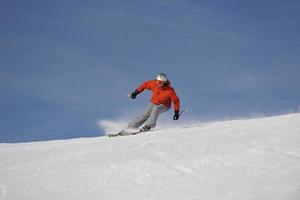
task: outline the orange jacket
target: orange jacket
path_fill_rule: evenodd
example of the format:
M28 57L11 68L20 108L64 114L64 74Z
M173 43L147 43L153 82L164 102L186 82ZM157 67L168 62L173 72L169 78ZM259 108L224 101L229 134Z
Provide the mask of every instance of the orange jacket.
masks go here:
M179 111L180 109L180 101L174 89L170 86L170 82L168 80L167 82L163 87L159 87L155 80L149 80L140 85L137 90L138 90L139 93L143 92L145 89L153 91L152 92L151 102L156 105L163 104L169 108L171 107L172 101L174 105L174 111Z

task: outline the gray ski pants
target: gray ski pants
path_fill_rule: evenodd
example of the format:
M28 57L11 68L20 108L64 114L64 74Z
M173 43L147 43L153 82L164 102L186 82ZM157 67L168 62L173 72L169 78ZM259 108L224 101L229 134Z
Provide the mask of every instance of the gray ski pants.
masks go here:
M144 122L145 124L145 125L149 126L152 128L153 128L157 125L156 124L159 114L165 112L169 110L170 109L166 106L162 104L158 105L156 105L152 103L150 103L142 115L138 117L134 120L128 124L128 128L136 128L140 127Z

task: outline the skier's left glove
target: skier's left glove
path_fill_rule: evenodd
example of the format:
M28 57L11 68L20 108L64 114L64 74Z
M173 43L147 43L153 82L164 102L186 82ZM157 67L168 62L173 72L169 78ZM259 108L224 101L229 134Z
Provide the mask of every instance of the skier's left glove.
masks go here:
M174 111L173 121L174 120L178 120L180 115L179 116L179 111Z
M138 89L137 91L136 89L131 95L131 99L135 99L136 97L139 93Z

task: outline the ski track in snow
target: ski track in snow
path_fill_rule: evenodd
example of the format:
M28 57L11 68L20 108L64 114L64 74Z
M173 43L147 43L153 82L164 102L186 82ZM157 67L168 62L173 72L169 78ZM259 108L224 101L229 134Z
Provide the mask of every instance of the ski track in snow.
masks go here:
M256 119L228 121L169 128L131 136L125 136L113 138L104 137L15 144L0 144L0 200L50 200L59 199L68 200L121 199L143 200L166 199L175 200L189 199L220 200L300 200L300 113L280 116ZM108 129L115 125L110 122L104 122Z

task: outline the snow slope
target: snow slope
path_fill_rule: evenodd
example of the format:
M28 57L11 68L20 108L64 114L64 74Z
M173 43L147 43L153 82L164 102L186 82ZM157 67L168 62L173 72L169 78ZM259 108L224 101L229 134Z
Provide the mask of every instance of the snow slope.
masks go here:
M138 135L113 138L104 137L42 142L13 144L0 144L0 200L95 200L103 199L118 200L150 200L155 199L172 200L176 199L231 200L300 200L300 114L290 114L267 118L229 121L166 129Z

